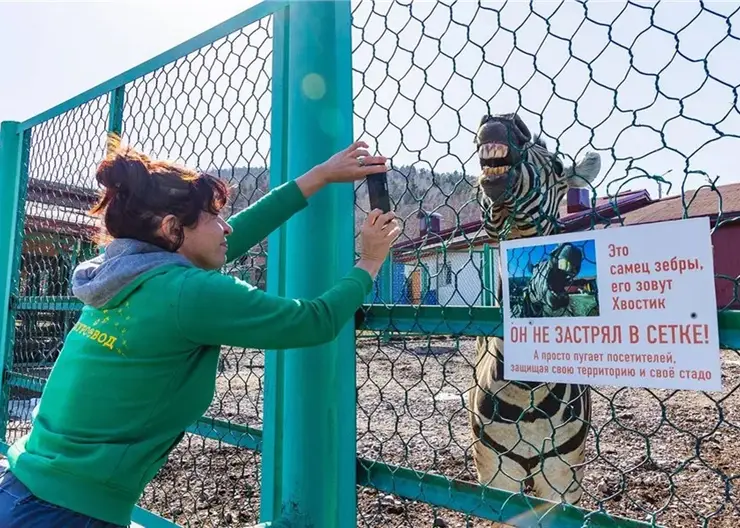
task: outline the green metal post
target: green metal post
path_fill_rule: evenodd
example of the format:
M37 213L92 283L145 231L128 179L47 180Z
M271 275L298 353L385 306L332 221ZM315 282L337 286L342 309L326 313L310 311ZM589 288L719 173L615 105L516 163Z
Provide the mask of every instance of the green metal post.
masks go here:
M21 139L22 134L18 133L18 123L5 121L0 124L0 297L0 418L0 440L6 443L7 417L7 402L9 395L9 386L4 382L6 378L5 373L11 368L13 351L12 345L15 321L13 308L11 302L16 271L18 237L17 236L22 174L21 168L24 143Z
M265 351L264 391L263 408L263 437L261 457L260 520L267 526L281 515L281 493L282 455L281 448L283 411L285 403L283 382L285 355L284 351ZM286 83L288 60L288 10L284 9L273 14L273 58L270 181L270 189L287 182L287 125L288 87ZM266 289L269 294L285 296L285 235L286 227L283 226L268 236L267 249L268 253Z
M122 85L111 91L110 96L109 119L108 132L114 134L121 135L123 127L123 113L125 102L125 85Z
M491 249L489 244L484 244L482 254L481 271L483 291L483 306L493 306L493 285L491 269L492 269Z
M114 134L121 136L123 128L123 114L125 102L125 85L122 85L110 91L109 115L107 131L109 135ZM97 249L99 255L105 253L105 246L99 245ZM109 137L106 141L106 152L110 146L110 141Z
M292 396L286 399L281 431L277 438L282 454L281 511L297 527L345 528L356 525L356 441L355 332L350 321L336 340L329 344L308 349L289 350L284 353L284 394ZM285 87L289 88L287 129L288 177L295 178L352 143L351 13L349 0L294 2L289 6L288 35L288 73ZM288 297L316 297L335 284L354 264L354 223L346 220L354 215L354 185L348 183L329 186L313 196L309 207L287 223L285 243L285 290Z

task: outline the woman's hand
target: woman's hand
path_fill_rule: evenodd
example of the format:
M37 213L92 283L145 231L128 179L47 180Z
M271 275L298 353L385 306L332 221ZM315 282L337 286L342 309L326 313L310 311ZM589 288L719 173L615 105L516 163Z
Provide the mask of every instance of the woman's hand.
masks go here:
M321 173L327 183L344 182L349 182L359 180L364 178L371 174L383 172L387 170L386 164L387 158L380 156L371 156L367 150L368 146L365 142L360 140L353 143L345 149L335 154L325 162L317 166L316 170Z
M381 210L376 209L370 212L361 230L361 257L356 266L367 271L374 279L390 251L392 245L402 232L393 212L383 214Z
M386 171L387 158L380 156L370 156L367 150L368 146L364 141L356 141L343 150L335 154L326 161L316 166L296 180L304 195L307 198L329 183L351 182L365 178L369 175Z

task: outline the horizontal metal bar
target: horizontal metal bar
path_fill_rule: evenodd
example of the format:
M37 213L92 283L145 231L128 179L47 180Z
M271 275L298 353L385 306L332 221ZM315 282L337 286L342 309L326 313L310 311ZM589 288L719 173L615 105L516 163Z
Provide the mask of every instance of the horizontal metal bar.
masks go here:
M463 306L409 305L365 305L362 320L358 325L358 330L372 330L382 332L390 331L417 334L470 336L477 336L481 335L503 337L503 322L500 308L475 306L471 307ZM727 348L740 349L740 311L736 310L718 311L718 320L720 344Z
M543 528L580 528L585 525L594 528L630 528L655 527L659 525L608 515L602 512L593 512L570 505L556 503L520 494L516 494L427 473L419 473L410 469L358 458L357 471L359 485L370 487L382 492L452 510L517 527L526 528L537 526Z
M143 528L180 528L180 525L159 516L139 506L135 506L132 517L133 523L135 523L132 528L133 528L137 525Z
M75 297L69 296L26 296L14 298L13 308L17 311L81 311L84 305L80 300Z
M357 330L389 331L415 334L469 336L475 337L481 335L503 337L503 323L500 307L470 306L406 305L364 305L357 322ZM75 297L29 297L16 298L14 308L20 311L80 311L84 304ZM718 320L720 343L725 348L740 349L740 310L724 310L718 312Z
M126 84L150 73L193 52L261 19L289 6L290 0L264 0L259 3L237 15L165 52L70 99L21 123L18 127L19 132L25 130L62 114L110 92Z
M362 308L365 312L364 319L358 330L392 331L419 334L475 336L483 335L494 336L501 336L504 328L499 308L482 307L420 305L366 305Z
M263 522L259 524L251 526L247 528L290 528L294 527L299 526L299 523L292 520L287 517L281 517L276 520Z
M206 417L202 417L194 424L187 428L188 432L204 437L212 439L231 445L255 451L261 451L262 447L262 431L254 428L221 420Z
M7 379L7 383L11 386L41 393L45 385L46 379L39 377L17 372L10 372Z
M720 345L726 348L740 349L740 310L718 311L718 317L719 337Z

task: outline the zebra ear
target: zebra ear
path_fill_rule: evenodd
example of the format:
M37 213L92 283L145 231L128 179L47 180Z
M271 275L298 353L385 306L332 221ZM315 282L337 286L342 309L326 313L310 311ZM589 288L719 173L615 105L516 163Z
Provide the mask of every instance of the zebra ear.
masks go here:
M586 153L582 160L573 166L567 168L564 172L568 186L574 188L579 188L588 187L595 180L599 173L601 168L601 159L598 153L590 151Z

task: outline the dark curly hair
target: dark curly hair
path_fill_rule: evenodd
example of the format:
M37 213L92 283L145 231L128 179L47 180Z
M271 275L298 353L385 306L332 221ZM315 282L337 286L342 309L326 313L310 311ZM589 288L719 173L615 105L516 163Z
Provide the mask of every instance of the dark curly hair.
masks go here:
M98 241L104 242L112 238L130 238L150 243L172 252L177 251L183 243L185 227L195 227L202 212L218 214L227 202L230 191L224 181L213 176L195 171L168 161L155 160L129 147L123 147L118 135L109 135L107 155L96 170L96 180L103 188L100 198L91 210L91 214L103 216L103 228ZM173 215L176 219L170 227L175 236L173 240L158 233L162 220L168 215Z

